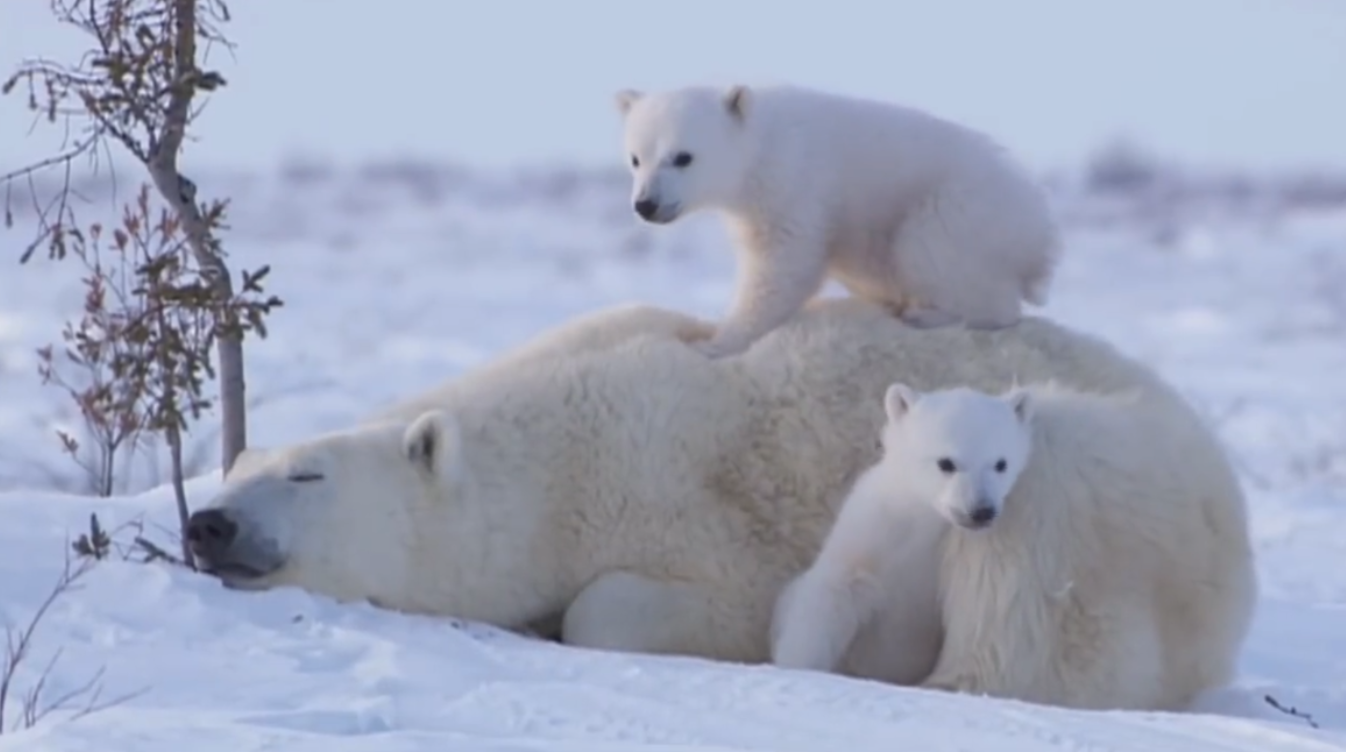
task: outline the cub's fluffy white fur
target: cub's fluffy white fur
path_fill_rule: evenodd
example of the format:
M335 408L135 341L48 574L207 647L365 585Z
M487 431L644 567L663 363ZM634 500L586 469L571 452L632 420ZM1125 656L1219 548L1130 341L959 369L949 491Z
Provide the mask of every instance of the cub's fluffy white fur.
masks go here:
M739 353L784 321L820 289L830 274L856 296L883 304L914 325L928 327L962 322L975 328L998 328L1014 323L1021 314L1021 300L1043 306L1061 249L1056 224L1042 191L988 136L912 108L789 86L716 88L696 86L655 93L622 90L615 99L623 116L626 157L633 175L632 207L644 220L662 225L701 209L717 210L726 218L739 250L739 283L733 307L714 335L694 345L711 358Z

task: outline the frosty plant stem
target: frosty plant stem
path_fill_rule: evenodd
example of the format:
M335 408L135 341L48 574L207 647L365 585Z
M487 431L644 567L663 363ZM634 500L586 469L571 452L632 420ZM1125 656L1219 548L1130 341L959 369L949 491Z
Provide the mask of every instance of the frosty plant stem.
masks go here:
M0 659L0 734L32 728L53 712L71 710L75 719L130 699L134 694L101 703L103 669L96 671L90 679L50 699L46 693L48 679L61 655L59 650L53 653L29 687L20 694L16 682L19 670L33 659L33 644L37 630L56 601L76 588L79 580L95 567L96 559L81 557L73 563L67 545L64 565L53 587L23 628L6 625L4 632L4 651Z
M200 395L205 382L218 378L221 419L221 466L226 473L247 443L243 337L250 330L265 338L264 316L283 302L264 293L260 283L269 269L244 270L236 286L218 238L228 202L198 202L196 185L179 171L178 159L190 126L200 109L193 104L198 91L211 92L226 84L221 74L198 67L198 47L231 46L215 26L230 19L224 0L49 0L53 14L61 24L75 27L91 39L91 47L74 67L42 59L26 60L4 84L3 92L26 91L28 108L51 124L59 122L68 135L62 153L5 175L6 225L13 226L14 187L26 183L38 221L37 235L19 259L24 263L43 245L52 259L78 254L89 268L84 322L66 330L67 358L83 369L107 368L116 397L72 389L87 422L92 409L113 412L96 418L160 436L169 446L182 517L187 512L182 490L181 445L188 428L184 413L194 418L213 404ZM109 270L90 249L99 242L100 224L80 228L71 205L73 160L80 157L96 158L118 145L142 163L167 210L153 219L145 190L126 208L122 226L113 230L113 247L121 256L120 309L106 309ZM62 181L53 194L44 196L34 176L55 169ZM138 351L143 358L119 362L105 345L120 335L122 350ZM44 378L50 379L54 366L49 348L44 357ZM209 349L214 348L219 374L210 362Z

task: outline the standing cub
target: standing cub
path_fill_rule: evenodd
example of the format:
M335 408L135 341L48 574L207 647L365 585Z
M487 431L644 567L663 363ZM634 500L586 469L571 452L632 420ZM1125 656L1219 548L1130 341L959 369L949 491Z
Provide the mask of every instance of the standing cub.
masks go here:
M1060 248L1058 231L1043 192L986 136L914 109L794 87L734 87L724 90L701 86L647 94L623 89L615 97L624 121L625 147L633 179L633 209L643 220L662 225L704 208L724 213L739 248L739 282L731 312L713 336L694 345L710 358L737 354L780 324L819 291L830 274L856 296L888 306L914 326L931 327L961 322L978 329L1012 325L1021 315L1021 300L1044 306Z
M1197 438L1202 426L1139 394L1086 394L1048 386L1013 389L1000 397L965 388L920 393L896 383L886 391L882 459L857 483L813 565L781 594L772 627L775 664L829 670L866 618L894 609L932 609L922 577L935 579L943 642L923 686L1087 709L1180 710L1202 693L1231 681L1240 648L1251 620L1257 591L1243 497L1224 457ZM889 650L929 645L929 636L920 630L888 633Z

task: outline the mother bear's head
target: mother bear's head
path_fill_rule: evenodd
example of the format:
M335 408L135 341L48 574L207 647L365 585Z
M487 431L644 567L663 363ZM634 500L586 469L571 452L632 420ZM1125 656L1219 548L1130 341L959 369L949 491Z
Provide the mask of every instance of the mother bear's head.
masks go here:
M234 589L260 589L292 585L342 600L401 601L427 538L418 528L426 525L437 510L455 507L463 485L460 431L452 415L435 409L408 423L371 425L332 433L274 450L249 449L239 456L215 498L190 516L185 533L199 568Z

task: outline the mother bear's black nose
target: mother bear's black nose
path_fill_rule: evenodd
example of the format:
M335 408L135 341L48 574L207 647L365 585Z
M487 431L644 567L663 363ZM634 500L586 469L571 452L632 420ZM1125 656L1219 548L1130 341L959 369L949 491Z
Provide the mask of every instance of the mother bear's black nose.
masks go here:
M186 529L186 536L193 552L208 559L218 557L230 547L238 531L238 527L221 509L204 509L194 512L189 518Z

